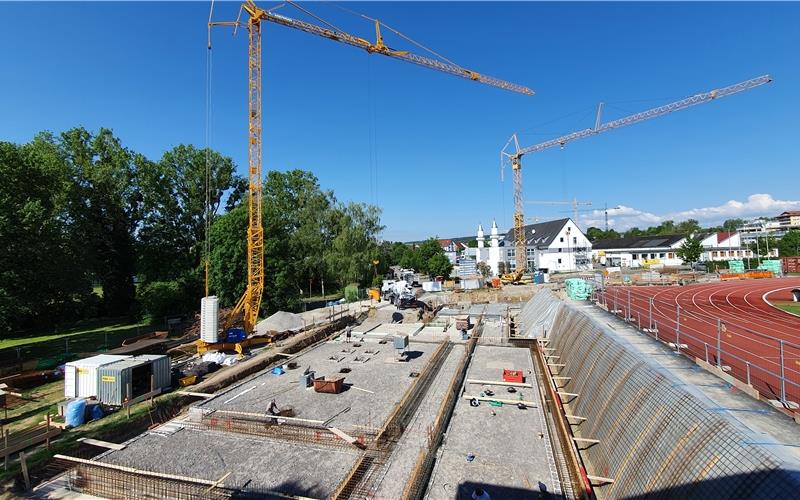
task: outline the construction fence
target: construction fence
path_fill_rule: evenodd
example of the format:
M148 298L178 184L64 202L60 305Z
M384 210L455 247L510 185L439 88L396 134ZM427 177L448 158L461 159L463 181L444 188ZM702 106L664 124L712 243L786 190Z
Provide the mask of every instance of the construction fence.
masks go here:
M800 345L759 332L742 323L694 311L690 311L673 302L659 300L633 288L608 287L594 295L597 304L623 319L654 339L668 344L679 353L694 359L699 359L755 389L765 398L780 401L788 408L796 409L795 404L800 401Z

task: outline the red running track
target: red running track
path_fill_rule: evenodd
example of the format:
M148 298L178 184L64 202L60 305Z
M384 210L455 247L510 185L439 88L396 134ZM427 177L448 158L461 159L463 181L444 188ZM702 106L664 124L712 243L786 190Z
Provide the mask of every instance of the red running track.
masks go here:
M772 306L765 300L791 300L791 289L800 288L800 278L776 278L678 286L620 286L608 287L599 299L610 309L664 341L679 345L681 352L730 369L729 373L742 381L748 381L767 398L780 400L785 393L785 400L800 402L800 318Z

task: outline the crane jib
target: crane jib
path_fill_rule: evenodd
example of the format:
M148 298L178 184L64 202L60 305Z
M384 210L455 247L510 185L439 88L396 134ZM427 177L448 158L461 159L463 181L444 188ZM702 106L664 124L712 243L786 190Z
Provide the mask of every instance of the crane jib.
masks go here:
M549 140L539 144L520 149L515 155L521 156L557 146L563 146L569 142L598 134L613 129L629 125L677 111L696 105L704 103L766 84L772 81L770 75L765 75L726 87L691 96L678 101L647 110L599 125L594 128L589 128L571 133L561 137Z

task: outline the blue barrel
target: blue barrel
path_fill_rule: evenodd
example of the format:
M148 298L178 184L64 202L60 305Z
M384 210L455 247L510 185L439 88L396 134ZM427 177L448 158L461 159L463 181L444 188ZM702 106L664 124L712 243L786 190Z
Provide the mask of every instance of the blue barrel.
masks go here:
M83 424L85 416L84 416L86 405L86 401L82 399L79 399L68 403L65 414L65 422L68 427L77 427Z

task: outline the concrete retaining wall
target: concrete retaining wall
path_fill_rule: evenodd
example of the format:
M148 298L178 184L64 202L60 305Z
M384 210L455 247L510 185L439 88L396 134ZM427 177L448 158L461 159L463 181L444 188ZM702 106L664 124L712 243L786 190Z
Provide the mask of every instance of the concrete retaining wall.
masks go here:
M571 401L569 396L562 397L567 413L588 418L572 428L577 437L600 440L597 444L578 442L589 475L612 478L615 482L595 488L598 498L790 498L796 496L800 482L796 461L788 460L773 447L761 445L759 438L720 413L680 384L673 375L658 364L644 357L578 308L540 292L522 309L532 315L534 303L542 318L525 317L523 324L530 325L551 321L547 316L554 315L549 333L551 347L565 366L553 369L558 375L571 378L559 390L580 395Z

